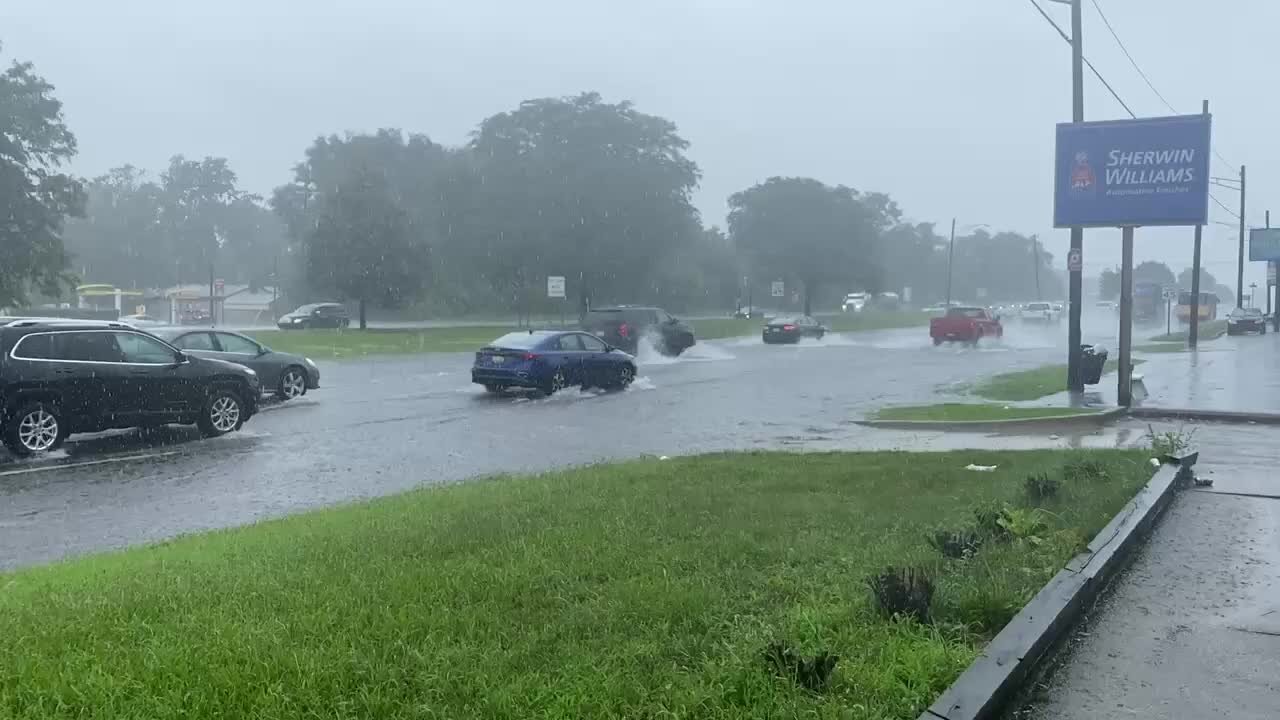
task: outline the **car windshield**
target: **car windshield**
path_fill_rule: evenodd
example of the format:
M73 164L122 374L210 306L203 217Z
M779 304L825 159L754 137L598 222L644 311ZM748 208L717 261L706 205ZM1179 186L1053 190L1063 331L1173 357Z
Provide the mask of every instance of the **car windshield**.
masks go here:
M40 319L0 330L0 720L267 718L643 720L1179 717L1279 718L1280 504L1246 495L1280 495L1280 352L1280 299L1268 281L1280 263L1280 222L1267 217L1280 172L1269 85L1280 29L1280 1L1104 0L959 1L597 0L375 1L0 0L0 315Z

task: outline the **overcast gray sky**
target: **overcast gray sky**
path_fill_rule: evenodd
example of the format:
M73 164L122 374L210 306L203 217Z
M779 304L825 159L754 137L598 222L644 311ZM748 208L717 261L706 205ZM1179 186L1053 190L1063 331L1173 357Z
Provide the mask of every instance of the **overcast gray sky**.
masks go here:
M220 0L49 0L42 2L5 1L0 13L0 37L6 57L31 60L55 86L81 150L73 169L88 176L127 162L158 172L172 154L227 156L247 189L265 194L282 181L316 135L391 126L424 133L443 144L461 144L482 117L514 107L522 99L594 90L676 121L704 173L697 201L708 223L723 224L727 195L774 175L800 175L891 194L914 220L971 223L1040 234L1063 266L1068 233L1052 229L1053 124L1070 118L1069 49L1026 0L653 0L636 4L599 0L477 0L467 3L420 0ZM1279 99L1271 83L1280 4L1267 0L1097 0L1131 52L1162 94L1180 113L1195 112L1205 97L1212 103L1215 148L1231 163L1250 165L1249 223L1260 225L1269 202L1280 214L1280 146L1274 137ZM1138 115L1170 114L1123 57L1091 4L1085 0L1085 51ZM1138 230L1137 259L1162 259L1177 272L1190 264L1192 230ZM1205 267L1234 286L1236 235L1233 229L1212 225L1205 229ZM1119 232L1097 231L1086 235L1085 262L1088 275L1119 262ZM1086 80L1086 119L1128 117L1095 79ZM1263 282L1264 267L1247 263L1245 284ZM1039 0L1067 28L1068 7ZM1219 188L1214 194L1234 210L1240 200L1235 192ZM1238 172L1215 158L1214 175ZM1212 205L1216 220L1235 220Z

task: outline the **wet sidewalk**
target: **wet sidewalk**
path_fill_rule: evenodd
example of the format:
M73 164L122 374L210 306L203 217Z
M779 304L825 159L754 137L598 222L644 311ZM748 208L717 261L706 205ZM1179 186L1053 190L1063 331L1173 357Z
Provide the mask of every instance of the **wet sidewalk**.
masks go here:
M1051 664L1051 668L1012 717L1039 720L1100 720L1124 718L1199 720L1206 718L1271 719L1280 716L1280 474L1273 472L1280 460L1280 431L1273 428L1202 426L1197 431L1202 457L1197 472L1216 481L1212 488L1181 491L1147 543Z

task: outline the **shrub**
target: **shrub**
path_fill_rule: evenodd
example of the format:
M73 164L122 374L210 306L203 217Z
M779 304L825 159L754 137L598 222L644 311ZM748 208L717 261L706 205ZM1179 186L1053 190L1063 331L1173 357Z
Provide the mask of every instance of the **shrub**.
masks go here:
M926 539L940 554L949 559L966 559L972 557L980 548L983 540L982 536L975 532L967 530L956 531L938 530Z
M772 643L764 652L765 663L777 676L788 679L813 692L820 692L827 687L839 657L822 651L812 658L806 658L796 654L783 643Z
M1063 473L1066 480L1073 483L1108 480L1110 476L1105 464L1096 460L1086 459L1072 461L1064 465Z
M1027 476L1024 481L1024 487L1029 501L1034 504L1038 504L1057 496L1061 486L1061 481L1044 473Z

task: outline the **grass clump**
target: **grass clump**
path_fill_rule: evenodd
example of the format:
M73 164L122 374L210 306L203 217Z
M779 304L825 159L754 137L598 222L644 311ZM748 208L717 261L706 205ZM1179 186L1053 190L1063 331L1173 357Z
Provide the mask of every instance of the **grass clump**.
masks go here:
M977 532L969 530L938 530L927 538L929 544L944 557L950 559L967 559L975 555L980 548L984 540L983 536Z
M800 657L783 643L774 643L767 648L764 654L765 663L777 676L791 680L800 686L813 692L821 692L826 689L839 658L835 655L822 652L811 658Z
M909 618L926 624L931 621L931 608L934 592L933 580L927 572L918 568L902 568L888 567L884 571L872 576L868 580L875 606L886 618Z
M1057 497L1062 484L1061 480L1044 473L1038 473L1025 477L1024 486L1028 500L1033 504L1040 504Z
M0 575L0 715L9 720L112 718L467 718L697 717L718 720L747 717L914 718L975 658L990 635L1073 556L1081 539L1097 533L1149 477L1145 451L984 452L982 462L1000 466L978 478L964 469L974 453L738 453L603 465L527 477L457 484ZM1070 457L1103 463L1112 478L1107 484L1064 485L1054 515L1043 514L1042 543L988 543L968 562L944 562L925 539L932 528L961 526L978 506L1018 503L1028 474L1059 471ZM886 620L868 591L867 578L889 567L923 569L932 584L928 625ZM784 683L761 655L781 637L795 660ZM922 596L921 584L903 581L909 595Z

